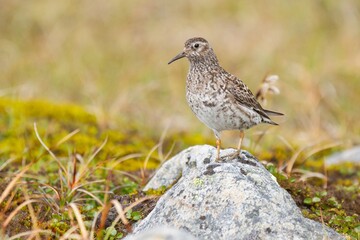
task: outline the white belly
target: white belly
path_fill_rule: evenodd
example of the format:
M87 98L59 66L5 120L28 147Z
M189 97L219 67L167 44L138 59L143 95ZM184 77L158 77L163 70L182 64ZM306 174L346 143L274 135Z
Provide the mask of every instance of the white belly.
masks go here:
M201 121L210 128L219 132L225 130L232 130L239 129L237 130L247 129L261 122L260 116L254 111L245 107L243 107L238 104L227 104L225 99L227 99L226 93L206 94L194 94L188 91L187 94L187 99L188 103L192 110L199 119Z

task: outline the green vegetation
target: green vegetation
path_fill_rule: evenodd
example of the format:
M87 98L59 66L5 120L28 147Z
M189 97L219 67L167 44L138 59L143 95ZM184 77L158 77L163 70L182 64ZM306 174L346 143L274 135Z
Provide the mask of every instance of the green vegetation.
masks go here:
M150 212L156 201L146 202L149 196L163 194L166 189L151 190L147 194L140 191L151 171L163 161L167 151L173 149L172 143L177 136L169 136L161 141L137 134L139 130L129 125L126 131L100 127L95 117L77 106L53 104L42 101L23 101L4 99L0 99L1 129L0 137L3 151L1 155L0 176L2 180L0 186L0 217L7 220L3 228L12 235L28 231L43 230L42 235L57 238L73 231L74 222L81 221L89 233L99 238L116 239L125 236L133 223L143 218ZM311 150L314 155L300 154L290 171L291 177L287 177L280 169L283 169L283 159L291 158L291 153L277 149L272 151L267 168L278 180L281 185L290 192L305 216L323 223L350 237L356 238L359 234L360 193L359 189L360 167L351 163L327 168L327 177L321 177L324 168L322 158L332 151L324 150L320 152ZM97 213L114 203L109 202L115 197L124 208L136 203L133 207L123 211L124 219L118 219L118 224L95 231ZM74 208L77 208L82 217L77 220ZM21 182L12 182L17 175L21 178ZM22 202L26 204L21 208L17 208ZM173 151L180 151L177 145ZM194 184L200 184L194 178ZM193 141L187 144L197 144ZM9 193L4 194L9 187ZM182 139L189 138L183 135ZM313 175L308 173L318 173Z
M24 165L41 157L41 161L35 164L39 169L44 162L52 156L44 156L45 150L41 145L35 134L34 127L34 123L36 123L39 134L45 143L54 153L58 158L67 158L76 157L76 153L84 158L87 154L91 154L106 141L103 149L97 154L96 158L105 160L103 167L118 165L113 170L132 170L141 168L140 162L133 161L130 165L125 161L120 161L120 164L116 163L123 157L132 154L144 155L155 145L158 140L149 138L141 134L139 130L128 124L123 129L115 129L103 128L99 125L95 116L74 105L58 105L50 104L45 101L31 101L25 102L16 100L0 99L0 115L1 113L0 126L1 131L0 138L0 146L3 160L11 159L12 162L20 162ZM149 169L156 166L151 158L148 164Z
M147 180L148 173L162 162L166 152L161 152L157 146L161 145L162 151L169 151L172 144L143 136L130 124L126 129L120 130L100 127L95 117L77 106L69 105L50 104L44 101L22 101L6 99L0 99L0 140L2 151L0 165L0 218L4 219L2 227L8 233L13 235L28 231L43 230L42 234L56 238L68 234L72 227L74 221L75 207L81 213L83 224L89 229L94 229L95 214L110 202L113 196L120 195L130 196L137 193L142 186ZM103 237L109 234L108 238L120 237L127 233L111 228L98 232ZM130 209L124 214L129 221L135 222L143 218L143 213ZM126 203L121 200L122 205L137 201L133 199ZM16 182L17 175L23 181ZM26 204L18 209L21 203ZM149 153L151 149L157 150ZM156 194L155 190L150 194Z
M360 63L360 4L358 0L288 1L276 1L266 5L263 1L217 1L213 0L168 2L163 0L157 1L41 1L6 0L1 2L0 15L0 217L2 223L0 237L24 233L54 238L72 233L82 237L97 236L103 239L115 239L125 236L132 223L145 216L150 209L138 200L163 193L165 189L154 190L146 194L139 191L156 167L174 153L194 144L215 144L214 134L194 117L185 102L185 77L188 65L184 61L168 67L167 61L182 49L184 41L190 37L202 36L209 40L224 68L241 78L255 92L266 73L279 75L280 95L267 99L267 108L284 112L286 118L274 119L280 127L259 126L246 132L244 147L260 159L266 160L268 169L277 177L281 185L289 191L305 215L332 227L352 239L359 238L359 186L360 168L350 163L326 168L323 161L329 154L360 144L360 115L356 103L360 102L360 77L359 73ZM133 202L139 204L124 211L117 225L95 231L95 214L117 204L110 200L117 196L126 196L130 199L117 199L124 208ZM238 136L236 132L223 134L223 148L236 146Z
M266 167L277 179L280 185L288 191L292 196L296 203L301 209L304 216L323 223L331 227L337 231L344 234L352 239L358 239L360 235L360 227L360 189L358 180L360 177L360 166L353 165L348 168L352 171L357 172L357 174L350 174L342 175L342 178L352 183L351 186L345 186L336 181L334 176L340 174L341 170L338 166L328 169L328 175L327 180L311 179L304 181L299 181L304 175L295 173L290 177L288 177L273 167L275 166L271 164ZM326 182L327 186L326 189L322 186ZM304 169L308 169L305 165Z

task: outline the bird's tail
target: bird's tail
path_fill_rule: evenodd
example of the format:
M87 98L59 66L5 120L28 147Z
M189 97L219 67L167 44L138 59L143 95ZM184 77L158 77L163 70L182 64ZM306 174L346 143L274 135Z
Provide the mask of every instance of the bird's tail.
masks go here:
M271 114L274 115L283 115L285 114L280 113L267 110L263 109L261 111L257 111L257 112L262 118L262 122L265 123L275 125L280 125L278 124L269 118L268 114L271 115Z
M285 114L278 112L264 109L265 113L270 116L282 116Z
M280 125L278 124L270 119L271 118L263 118L263 123L265 123L273 125Z
M265 123L273 125L278 125L278 124L271 120L269 116L267 115L280 116L285 114L283 114L278 112L262 109L263 110L258 110L257 112L262 118L262 122Z

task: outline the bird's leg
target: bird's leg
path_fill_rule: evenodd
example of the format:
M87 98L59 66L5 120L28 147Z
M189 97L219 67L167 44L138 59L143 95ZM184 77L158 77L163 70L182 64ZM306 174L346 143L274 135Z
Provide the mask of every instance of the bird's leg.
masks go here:
M221 145L220 132L217 131L213 129L214 135L215 133L216 141L217 153L216 157L216 161L220 161L220 149Z
M216 141L217 152L216 161L219 161L220 159L220 153L221 139L219 138L217 138Z
M234 153L228 155L228 156L230 160L238 158L240 156L242 143L244 136L244 131L242 130L240 130L240 137L237 149Z
M237 150L240 154L241 150L242 142L244 138L244 131L242 130L240 130L240 137Z

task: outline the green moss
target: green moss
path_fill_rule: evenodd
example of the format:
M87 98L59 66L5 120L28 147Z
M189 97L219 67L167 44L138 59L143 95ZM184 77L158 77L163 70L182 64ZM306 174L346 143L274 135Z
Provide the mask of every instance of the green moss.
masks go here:
M138 135L138 130L134 128L110 129L104 129L98 124L95 116L89 113L80 107L68 104L63 105L57 104L52 104L45 101L36 100L27 102L8 99L0 99L0 135L1 163L10 158L14 158L19 162L50 161L50 156L46 154L44 149L35 135L34 126L36 122L39 134L47 146L60 158L65 157L65 158L74 153L84 156L92 154L107 138L107 143L97 156L96 161L112 159L113 161L131 153L140 153L147 154L156 143L155 139L140 137ZM133 161L126 161L117 165L117 169L134 170L138 169L142 166L137 159ZM155 159L151 158L146 168L155 168L158 163ZM64 139L74 131L78 132L65 141Z
M149 189L145 192L147 196L148 195L155 195L159 196L163 195L166 191L167 189L168 191L169 187L163 186L162 186L157 189Z
M321 222L341 233L345 234L351 238L356 239L359 237L359 233L357 229L360 224L359 211L360 207L356 206L360 202L359 187L354 188L354 192L349 192L344 189L334 185L330 185L326 190L320 187L299 181L291 181L284 176L279 178L278 174L274 174L277 178L280 185L288 191L302 211L303 215L308 218ZM299 175L294 177L299 179ZM349 206L349 204L354 204L353 206Z

